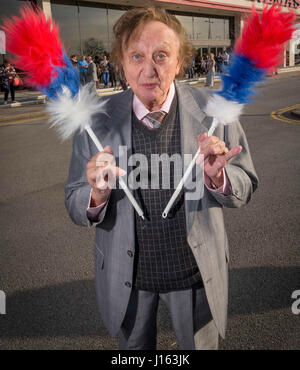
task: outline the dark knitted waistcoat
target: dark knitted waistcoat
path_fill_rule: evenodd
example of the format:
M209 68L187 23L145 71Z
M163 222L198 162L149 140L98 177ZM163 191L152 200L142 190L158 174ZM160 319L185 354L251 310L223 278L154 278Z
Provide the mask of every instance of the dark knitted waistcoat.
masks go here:
M195 284L202 286L201 276L193 254L187 242L185 212L183 191L172 209L173 217L165 219L162 218L162 213L174 191L174 167L170 167L170 189L163 189L161 171L159 178L159 189L150 189L151 177L151 154L161 154L166 153L170 156L176 153L181 154L181 137L176 94L169 111L158 129L150 130L133 114L132 133L133 153L141 153L147 157L148 167L144 170L148 172L149 188L145 189L139 188L133 192L144 211L148 220L144 221L135 212L136 247L134 277L134 286L138 289L156 292L164 292L191 288Z

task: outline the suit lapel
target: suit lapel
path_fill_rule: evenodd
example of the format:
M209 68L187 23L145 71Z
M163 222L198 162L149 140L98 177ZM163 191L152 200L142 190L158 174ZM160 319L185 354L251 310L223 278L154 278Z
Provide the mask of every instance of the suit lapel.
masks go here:
M117 156L119 152L119 146L127 146L127 150L129 155L131 155L132 147L131 129L132 115L132 102L133 94L131 89L125 92L120 94L118 100L114 99L113 98L112 103L109 109L109 118L107 124L109 127L111 142L113 146L113 151Z
M189 86L181 84L175 80L175 84L178 97L178 104L181 132L181 147L182 155L187 154L192 154L193 157L198 149L197 136L202 133L207 132L212 122L212 118L207 116L206 115L203 110L206 104L207 98L208 97L206 93L202 93L200 90L196 100ZM185 206L187 229L188 237L194 223L195 214L199 208L200 199L196 200L187 200L185 195Z

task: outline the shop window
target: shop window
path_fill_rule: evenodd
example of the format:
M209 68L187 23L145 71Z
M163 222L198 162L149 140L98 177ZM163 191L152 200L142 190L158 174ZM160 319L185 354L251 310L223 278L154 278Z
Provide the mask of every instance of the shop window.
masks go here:
M111 50L111 46L113 39L113 27L116 22L125 12L126 11L114 9L108 9L108 24L109 40L110 44L109 46L109 50Z
M206 48L202 48L202 55L203 57L207 57L208 55L208 48L204 47Z
M108 31L107 16L107 9L103 8L87 7L79 6L79 14L81 33L82 46L84 55L98 56L102 56L104 52L110 48L110 36Z
M200 17L194 17L194 32L195 40L208 40L209 36L209 27L208 18Z
M225 38L225 21L224 19L210 18L211 35L211 39L214 40L224 40Z
M12 0L6 1L0 0L0 26L2 25L5 18L9 18L14 16L18 16L20 15L19 10L24 4L25 3L18 0ZM0 54L0 64L4 63L5 58L10 58L13 56L9 53L5 53L7 54Z
M216 48L215 47L211 47L210 49L210 53L213 53L215 57L216 55Z
M176 15L176 17L180 22L182 25L184 29L186 38L189 40L194 40L194 32L193 17L188 16L184 16Z
M75 54L79 56L82 53L80 41L81 41L80 32L78 12L78 7L75 5L71 5L51 4L51 9L52 17L59 27L60 36L65 46L68 55Z
M53 3L51 3L52 18L60 25L60 35L67 49L68 55L75 54L79 56L81 54L101 57L105 52L108 53L110 52L113 39L113 26L124 12L124 11L113 9L109 9L105 7L94 7L71 5L64 5Z

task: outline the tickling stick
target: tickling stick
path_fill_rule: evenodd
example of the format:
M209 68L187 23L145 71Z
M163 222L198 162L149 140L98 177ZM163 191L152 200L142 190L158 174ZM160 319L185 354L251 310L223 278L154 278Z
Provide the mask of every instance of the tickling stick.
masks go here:
M165 220L167 217L169 212L178 196L182 189L185 183L192 171L192 170L197 158L201 151L201 148L199 147L196 153L185 172L176 189L168 203L163 212L162 216ZM211 136L213 133L218 124L218 122L216 118L214 118L211 126L208 132L208 136Z
M124 191L126 195L138 214L143 220L145 220L143 211L142 210L130 191L129 190L126 184L122 178L123 177L119 177L119 183L121 187ZM96 146L97 148L100 152L104 151L104 149L102 145L98 139L89 125L85 125L85 129Z

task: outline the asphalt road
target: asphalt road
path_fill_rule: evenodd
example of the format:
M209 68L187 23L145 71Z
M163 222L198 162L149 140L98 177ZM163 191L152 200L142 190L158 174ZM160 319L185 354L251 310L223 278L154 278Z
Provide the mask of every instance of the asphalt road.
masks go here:
M0 289L6 293L6 315L0 315L0 349L117 349L117 338L110 338L99 316L94 290L93 241L94 230L82 228L72 224L64 208L64 189L71 152L71 141L62 144L53 131L49 129L45 121L35 121L30 124L22 124L0 127L1 146L0 153L1 178L0 183ZM247 107L241 121L247 135L254 163L260 179L260 185L250 204L240 209L224 209L230 245L230 278L228 327L226 339L220 341L220 349L300 349L300 316L292 313L292 292L300 289L300 253L299 249L300 191L300 163L299 159L300 122L283 122L270 117L270 112L300 103L300 74L290 73L270 78L258 90L259 94L255 101ZM158 349L177 349L169 317L165 307L160 305L158 321Z

